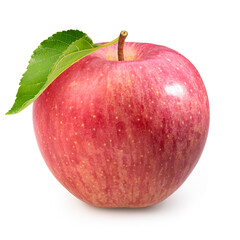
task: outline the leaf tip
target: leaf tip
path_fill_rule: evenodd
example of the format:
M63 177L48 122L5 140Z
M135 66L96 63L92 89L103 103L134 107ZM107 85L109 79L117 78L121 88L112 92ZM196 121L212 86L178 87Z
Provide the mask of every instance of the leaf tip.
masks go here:
M6 115L11 115L12 114L10 110L9 111L4 114Z
M6 111L5 115L11 115L17 113L13 111L12 108L7 112Z

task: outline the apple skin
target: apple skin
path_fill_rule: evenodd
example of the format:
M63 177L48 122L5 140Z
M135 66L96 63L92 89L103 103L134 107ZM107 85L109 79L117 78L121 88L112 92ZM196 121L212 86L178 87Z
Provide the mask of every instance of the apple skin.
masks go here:
M209 125L209 105L207 93L201 77L196 69L185 57L173 50L163 46L144 43L125 43L125 61L117 61L117 44L97 51L78 61L59 76L34 103L33 110L33 120L35 133L40 150L50 170L62 185L78 198L94 206L110 208L134 208L150 206L162 201L174 192L187 178L197 163L203 150L207 137Z

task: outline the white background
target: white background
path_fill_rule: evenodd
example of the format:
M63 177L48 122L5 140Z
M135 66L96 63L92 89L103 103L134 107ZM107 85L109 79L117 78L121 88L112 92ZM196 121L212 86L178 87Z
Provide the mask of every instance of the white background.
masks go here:
M0 73L0 193L0 240L75 239L185 239L240 239L240 137L240 8L238 0L203 0L133 1L129 0L75 1L34 1L3 1L0 7L1 40ZM101 209L89 206L74 197L57 182L48 169L43 160L38 149L33 131L31 106L17 115L5 116L4 114L11 106L15 98L19 81L33 51L41 41L58 31L76 28L87 33L95 42L110 41L117 37L121 30L128 30L129 34L127 41L146 42L164 45L174 49L186 56L198 69L203 79L208 92L211 110L211 122L208 140L202 156L197 166L182 187L164 202L149 208L141 209Z

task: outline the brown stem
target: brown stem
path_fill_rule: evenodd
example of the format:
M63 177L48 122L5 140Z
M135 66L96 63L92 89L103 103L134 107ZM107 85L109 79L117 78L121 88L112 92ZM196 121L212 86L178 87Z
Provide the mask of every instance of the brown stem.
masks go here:
M128 34L128 32L126 31L121 31L119 38L118 45L118 61L124 61L124 43L126 38Z

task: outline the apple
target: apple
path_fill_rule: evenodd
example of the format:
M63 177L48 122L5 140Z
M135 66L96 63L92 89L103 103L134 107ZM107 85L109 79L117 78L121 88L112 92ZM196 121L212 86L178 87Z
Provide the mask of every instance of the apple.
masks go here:
M33 120L35 133L40 150L51 172L64 187L79 199L94 206L110 208L134 208L150 206L161 202L177 190L190 174L197 163L203 150L207 137L209 125L209 105L207 93L203 82L197 70L184 56L173 50L163 46L145 43L134 43L126 42L124 48L125 61L118 61L117 54L117 44L99 50L78 61L59 76L34 103L33 110Z

